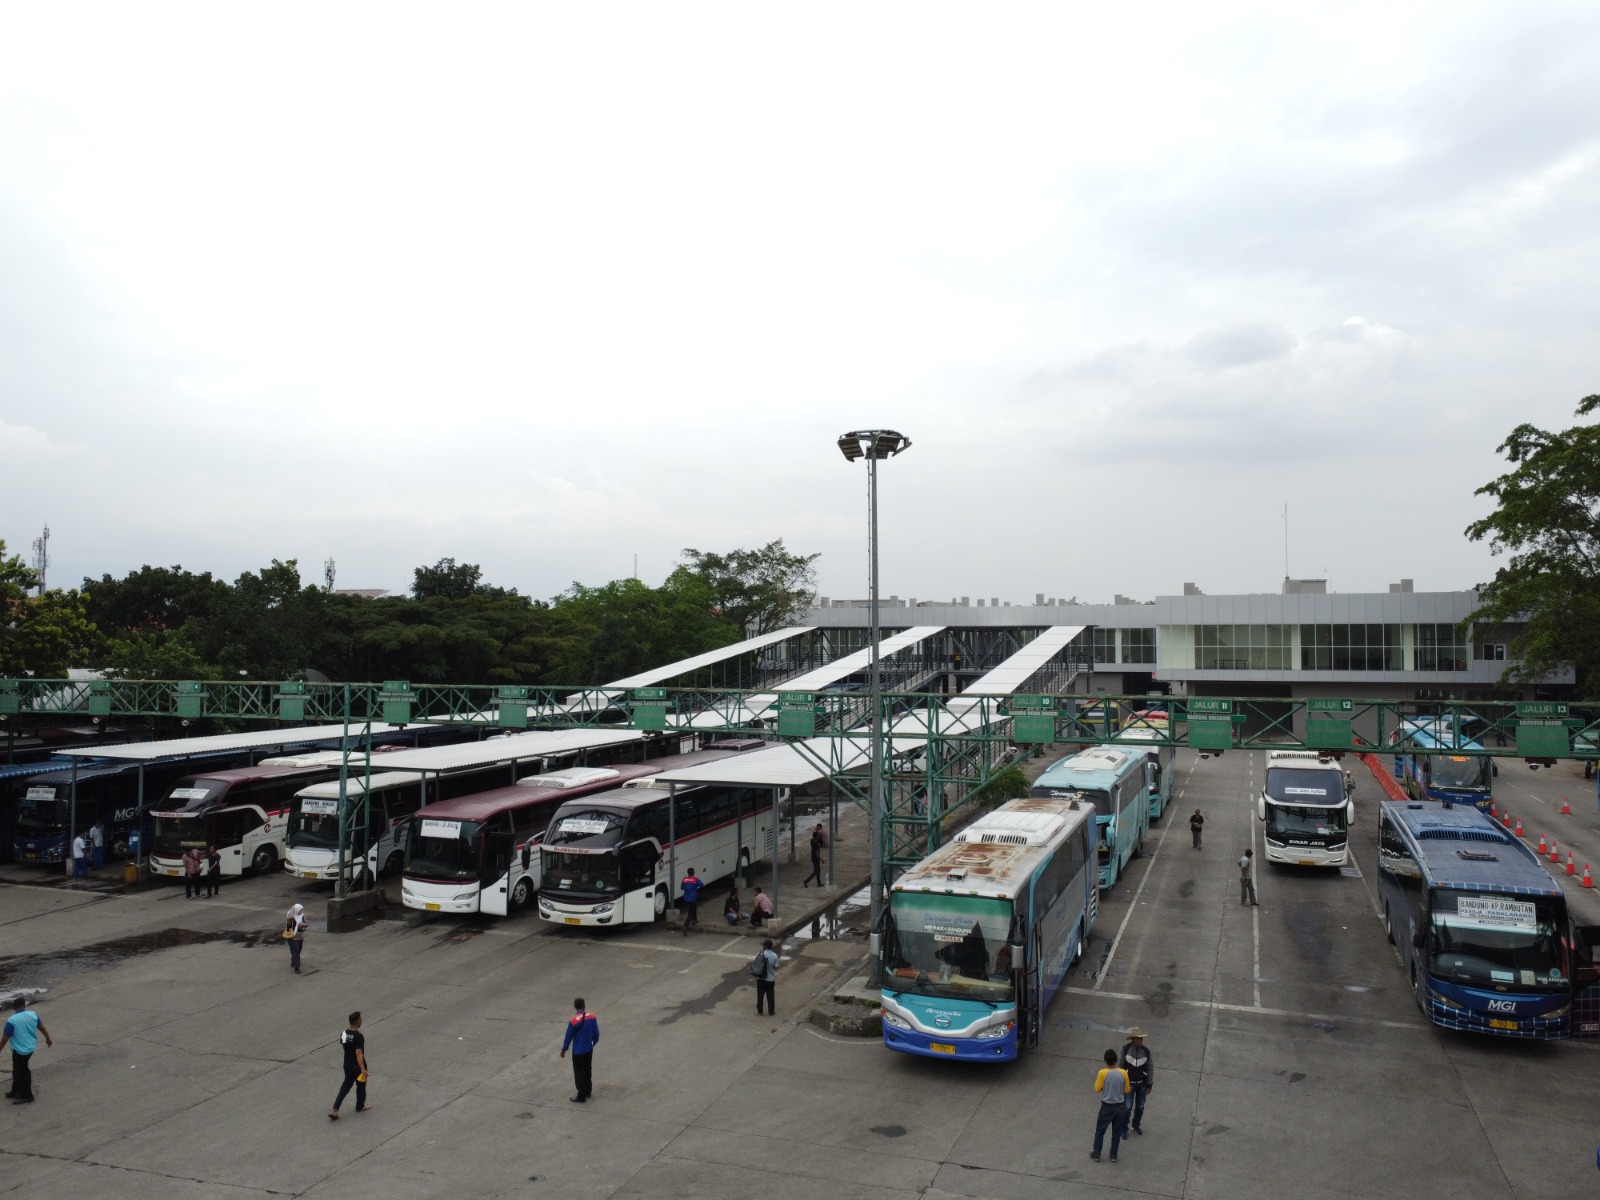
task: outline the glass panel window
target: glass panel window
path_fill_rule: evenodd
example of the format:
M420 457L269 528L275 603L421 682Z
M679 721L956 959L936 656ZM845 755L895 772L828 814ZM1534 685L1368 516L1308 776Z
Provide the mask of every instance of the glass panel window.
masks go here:
M1416 629L1416 671L1465 671L1467 667L1467 654L1465 636L1454 624L1417 624Z
M1094 659L1096 663L1112 664L1116 662L1116 629L1098 627L1093 630L1093 645Z
M1156 660L1156 651L1155 630L1151 628L1122 630L1121 661L1126 664L1153 664Z

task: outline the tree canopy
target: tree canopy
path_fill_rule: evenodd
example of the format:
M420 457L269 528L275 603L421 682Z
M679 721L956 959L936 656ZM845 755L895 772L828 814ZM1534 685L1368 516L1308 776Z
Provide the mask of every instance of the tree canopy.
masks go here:
M63 677L69 667L84 665L98 655L103 641L85 611L84 597L74 590L51 589L30 598L28 591L39 586L38 574L18 556L7 556L4 540L0 540L0 677L15 676Z
M1507 671L1512 680L1534 680L1571 664L1582 696L1600 695L1600 425L1587 424L1552 433L1526 423L1517 426L1498 448L1514 468L1476 490L1498 502L1494 512L1467 527L1466 536L1473 541L1487 540L1492 554L1509 556L1490 582L1479 586L1479 605L1471 620L1524 623L1512 644L1513 656L1520 660ZM1588 416L1600 408L1600 395L1591 395L1579 402L1577 416Z
M735 550L724 555L687 548L683 552L687 567L705 583L713 608L745 636L757 636L795 623L801 614L815 602L816 575L813 566L819 555L800 556L787 552L781 537L755 550Z

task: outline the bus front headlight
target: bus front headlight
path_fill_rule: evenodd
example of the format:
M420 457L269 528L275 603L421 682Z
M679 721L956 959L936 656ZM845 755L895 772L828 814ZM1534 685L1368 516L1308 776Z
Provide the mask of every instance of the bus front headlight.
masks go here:
M1015 1022L1006 1022L1002 1024L991 1026L982 1030L975 1035L976 1039L982 1040L997 1039L1006 1036L1014 1027Z
M598 915L608 913L612 911L614 907L614 902L608 902L596 905L590 910L593 914Z
M885 1009L882 1012L882 1018L884 1023L895 1028L904 1029L908 1030L912 1028L910 1022L897 1014Z

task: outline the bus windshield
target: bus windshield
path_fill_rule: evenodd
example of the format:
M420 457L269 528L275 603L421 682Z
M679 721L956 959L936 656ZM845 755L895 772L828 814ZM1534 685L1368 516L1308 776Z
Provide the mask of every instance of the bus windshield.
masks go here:
M290 848L307 848L338 849L339 829L336 800L302 800L290 817L286 844ZM326 805L331 811L319 811Z
M66 801L54 799L23 798L16 816L16 825L19 830L42 831L48 832L64 830L66 817Z
M1447 756L1434 756L1431 760L1431 781L1434 786L1458 788L1482 788L1487 786L1490 763L1487 758L1451 755Z
M471 821L434 820L425 818L412 821L408 827L404 872L409 875L446 880L478 880L478 846L482 823Z
M1317 804L1330 806L1340 803L1344 798L1344 783L1342 771L1335 769L1326 771L1285 768L1268 768L1266 775L1265 792L1270 799L1287 804Z
M544 846L583 844L596 847L616 843L627 820L627 813L610 810L590 809L581 811L563 811L544 837Z
M151 852L164 857L180 856L190 848L207 849L208 845L206 826L203 820L194 816L169 816L154 816L151 843Z
M1266 807L1266 835L1274 838L1293 837L1324 839L1336 835L1342 837L1346 832L1345 809L1343 805L1334 808L1290 806L1269 803Z
M1467 986L1541 991L1568 986L1571 977L1559 931L1564 921L1564 904L1558 898L1440 889L1432 894L1429 971L1440 979Z
M888 987L938 997L1002 1002L1014 999L1009 946L1012 917L1011 903L995 898L896 892L891 897L893 936L889 942L887 967L892 978Z
M541 890L555 891L578 898L611 897L619 893L619 864L617 852L611 851L596 853L563 853L546 848L542 849L542 867Z

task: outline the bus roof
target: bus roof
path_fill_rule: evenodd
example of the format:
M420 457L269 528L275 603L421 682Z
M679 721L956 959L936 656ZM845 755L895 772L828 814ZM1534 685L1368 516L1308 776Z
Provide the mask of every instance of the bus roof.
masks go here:
M463 768L568 754L579 751L643 740L646 735L641 731L621 726L574 727L557 730L520 733L478 741L387 753L383 759L383 769L431 773Z
M1013 898L1033 873L1076 829L1094 818L1094 806L1067 799L1033 797L1009 802L966 827L954 841L938 849L898 878L891 891L988 896Z
M417 774L404 772L379 772L366 779L353 773L347 778L347 790L349 794L360 794L367 791L384 791L408 786L415 787L420 784ZM311 784L296 792L297 797L337 799L340 791L340 782L336 779Z
M1081 751L1058 760L1042 772L1035 782L1035 787L1070 788L1109 788L1128 773L1129 765L1143 762L1147 754L1106 746Z
M621 764L608 768L609 778L592 782L579 788L552 786L547 787L512 785L444 800L419 808L414 818L482 821L542 801L559 801L564 797L614 788L630 779L653 775L661 770L661 759L647 764Z
M182 778L186 779L205 779L236 783L294 777L325 773L328 767L272 765L258 766L209 771L194 771Z
M1342 766L1332 758L1323 756L1314 751L1269 750L1266 766L1270 769L1288 768L1293 769L1326 770L1338 770L1342 772Z
M363 724L277 728L272 730L179 739L61 749L58 753L80 757L103 757L137 761L189 756L200 753L233 750L245 750L275 746L297 746L326 742L338 742L348 733L353 743L365 737L367 727ZM397 726L373 722L370 731L375 734L397 732Z
M613 782L603 790L585 792L582 798L585 805L600 803L609 808L625 810L659 799L669 792L669 783L678 781L675 777L669 780L663 764L672 763L674 774L681 764L686 768L705 765L752 752L765 744L753 739L729 743L720 743L715 747L662 760L652 760L648 765L657 769L629 780ZM736 786L737 781L713 780L709 783Z
M1383 809L1408 834L1424 877L1434 886L1525 894L1563 895L1562 889L1526 846L1471 805L1444 806L1435 802L1386 802Z

